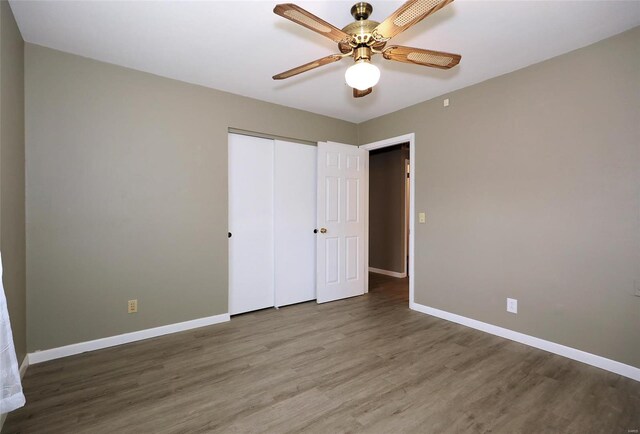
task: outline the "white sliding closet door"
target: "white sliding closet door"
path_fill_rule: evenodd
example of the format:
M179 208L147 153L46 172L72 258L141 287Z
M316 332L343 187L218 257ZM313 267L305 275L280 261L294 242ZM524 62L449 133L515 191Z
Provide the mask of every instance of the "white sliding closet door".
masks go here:
M316 193L317 147L275 140L275 208L275 305L280 306L312 300L316 298L316 255L316 236L313 232L316 226Z
M274 149L273 140L234 134L229 134L228 162L229 166L229 231L233 234L229 241L229 311L231 315L274 306Z

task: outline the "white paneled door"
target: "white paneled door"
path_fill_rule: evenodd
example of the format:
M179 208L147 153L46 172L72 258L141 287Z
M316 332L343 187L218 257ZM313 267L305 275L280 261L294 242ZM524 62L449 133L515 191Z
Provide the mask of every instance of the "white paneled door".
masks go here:
M275 189L274 193L275 213L275 306L282 306L316 299L316 235L312 232L316 226L316 169L317 147L275 140Z
M365 240L365 212L368 176L368 151L353 146L330 142L320 142L318 146L317 167L317 223L319 231L317 235L317 265L316 286L318 303L326 302L364 294L366 282L365 256L364 252Z
M229 232L233 235L229 241L229 314L237 314L274 306L274 171L273 167L274 155L273 140L233 134L229 134L228 154L229 162Z

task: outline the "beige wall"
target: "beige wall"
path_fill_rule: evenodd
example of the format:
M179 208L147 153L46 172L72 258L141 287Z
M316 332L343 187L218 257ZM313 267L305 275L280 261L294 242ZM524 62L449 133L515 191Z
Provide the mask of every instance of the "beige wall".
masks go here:
M640 104L640 29L636 28L617 37L447 95L452 105L443 109L441 97L357 126L332 119L150 75L32 45L26 47L27 161L28 351L32 351L227 312L227 127L231 127L302 139L366 143L412 132L416 132L416 211L426 211L428 224L416 226L416 302L581 349L639 367L640 297L633 297L634 280L640 281ZM519 315L505 312L506 296L519 299ZM138 298L140 313L126 315L127 299Z
M369 163L369 266L374 268L401 273L405 272L405 187L406 181L405 158L408 158L407 153L398 146L370 152Z
M18 361L20 364L26 354L26 304L25 227L25 150L24 127L24 44L7 1L0 1L0 247L4 269L3 280Z
M227 127L313 141L322 140L355 143L357 131L354 124L172 80L28 44L26 48L27 172L28 350L34 351L227 312ZM136 298L140 304L138 314L126 314L127 300Z
M426 211L428 224L416 225L416 302L576 348L640 368L640 297L634 297L634 280L640 280L640 27L599 43L447 95L452 104L445 109L441 97L359 125L360 144L414 132L416 136L416 211ZM505 312L506 297L519 299L519 313L515 315Z

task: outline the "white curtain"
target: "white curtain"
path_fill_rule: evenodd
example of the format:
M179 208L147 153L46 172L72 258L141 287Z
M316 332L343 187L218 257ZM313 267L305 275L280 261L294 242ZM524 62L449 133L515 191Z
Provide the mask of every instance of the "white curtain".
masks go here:
M2 284L2 261L0 255L0 414L7 413L25 405L25 398L23 394L20 377L13 340L4 288Z

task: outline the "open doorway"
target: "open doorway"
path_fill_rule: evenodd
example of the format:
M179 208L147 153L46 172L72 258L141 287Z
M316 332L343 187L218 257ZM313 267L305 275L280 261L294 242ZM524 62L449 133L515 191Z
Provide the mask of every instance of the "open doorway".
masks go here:
M367 222L367 245L366 249L369 278L366 286L369 291L382 292L391 297L400 297L412 304L413 300L413 239L411 227L413 226L413 185L412 174L413 134L360 146L369 151L368 213Z

